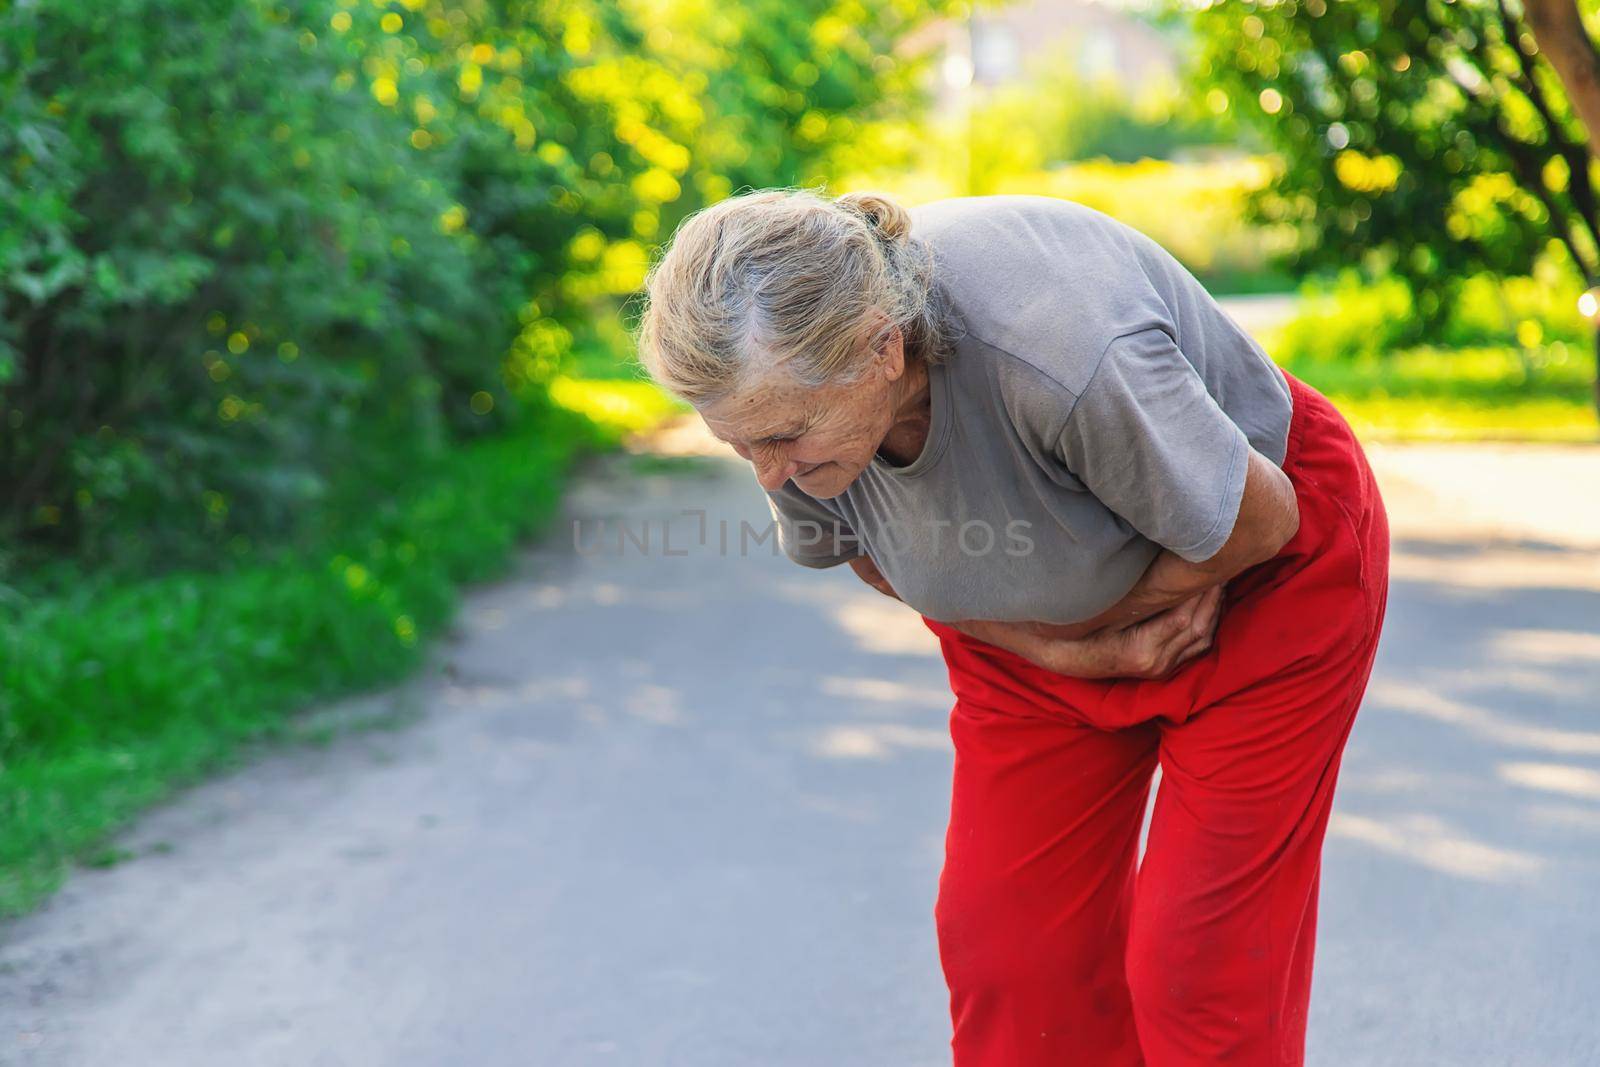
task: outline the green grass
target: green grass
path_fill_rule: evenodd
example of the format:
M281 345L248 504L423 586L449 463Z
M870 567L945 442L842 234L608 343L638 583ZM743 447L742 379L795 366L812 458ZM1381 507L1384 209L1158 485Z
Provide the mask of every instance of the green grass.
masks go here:
M1455 349L1419 348L1381 357L1333 360L1285 359L1282 365L1332 398L1363 439L1399 441L1491 441L1600 442L1593 392L1595 361L1593 351L1559 343L1524 353L1508 346Z
M452 618L458 585L499 575L519 540L537 532L555 511L569 464L582 451L612 447L625 435L682 408L645 383L560 380L552 390L554 406L516 433L476 442L409 469L403 481L383 487L382 505L334 525L325 546L219 570L85 584L0 604L0 916L28 911L57 887L73 862L108 865L126 856L110 838L138 812L184 785L246 758L258 744L308 736L294 713L311 703L391 682L418 665L427 642ZM309 736L325 735L327 726L312 726Z

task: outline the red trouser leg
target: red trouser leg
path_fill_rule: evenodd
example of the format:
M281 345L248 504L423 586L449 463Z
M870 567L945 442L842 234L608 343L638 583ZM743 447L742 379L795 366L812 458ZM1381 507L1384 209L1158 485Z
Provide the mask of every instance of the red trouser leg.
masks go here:
M1162 777L1139 881L1126 960L1141 1044L1149 1065L1208 1064L1299 1065L1303 1060L1315 934L1320 858L1341 755L1373 662L1365 647L1351 658L1325 661L1203 710L1181 725L1163 726L1160 753Z
M1186 1067L1218 1063L1287 1067L1302 1064L1314 949L1320 857L1341 755L1372 668L1387 599L1388 527L1374 477L1348 425L1322 396L1291 377L1296 409L1285 465L1300 501L1301 529L1277 557L1230 580L1214 650L1162 681L1076 679L1045 671L1019 657L926 619L940 639L957 701L950 717L956 757L945 863L935 913L942 964L950 987L956 1067L1043 1067L1047 1065ZM1144 859L1134 876L1138 830L1155 761L1163 768Z
M1128 939L1140 832L1156 758L1156 730L1148 725L1112 732L960 701L950 717L957 755L946 854L935 910L940 956L950 989L957 1063L978 1065L1079 1064L1132 1067L1142 1064L1121 949Z

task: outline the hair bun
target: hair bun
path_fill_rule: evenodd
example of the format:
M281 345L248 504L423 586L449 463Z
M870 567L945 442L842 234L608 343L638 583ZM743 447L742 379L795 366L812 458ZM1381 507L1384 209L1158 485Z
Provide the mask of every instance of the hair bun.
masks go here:
M897 242L906 240L910 234L912 219L906 209L892 199L882 194L869 192L846 193L836 199L836 203L865 217L884 240Z

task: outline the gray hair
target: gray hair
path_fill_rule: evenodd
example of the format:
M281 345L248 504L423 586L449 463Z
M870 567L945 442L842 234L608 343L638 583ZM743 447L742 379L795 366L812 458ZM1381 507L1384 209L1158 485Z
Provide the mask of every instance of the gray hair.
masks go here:
M657 384L692 404L733 395L780 364L805 386L854 382L867 365L867 358L898 326L905 340L907 358L936 363L947 361L959 328L941 286L935 284L932 248L911 233L911 215L888 196L863 191L830 199L809 188L776 188L735 195L687 216L677 227L662 258L648 270L645 283L648 304L635 335L640 361Z

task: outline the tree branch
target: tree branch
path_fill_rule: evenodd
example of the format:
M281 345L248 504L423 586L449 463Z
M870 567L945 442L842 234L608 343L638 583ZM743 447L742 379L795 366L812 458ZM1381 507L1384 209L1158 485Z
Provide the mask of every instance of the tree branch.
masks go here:
M1593 279L1600 266L1585 259L1572 235L1574 220L1582 223L1599 247L1600 235L1594 218L1561 202L1544 184L1541 162L1534 151L1536 147L1520 140L1511 131L1504 115L1495 101L1491 78L1493 66L1485 51L1486 43L1483 35L1475 33L1471 49L1462 49L1456 45L1461 62L1470 63L1479 80L1479 86L1476 90L1463 86L1465 90L1480 100L1490 118L1488 128L1495 134L1500 148L1511 161L1515 179L1528 192L1541 202L1550 216L1551 223L1586 279ZM1441 67L1446 66L1445 43L1451 36L1429 16L1425 16L1437 31L1427 45Z
M1499 0L1501 30L1506 44L1517 56L1522 74L1519 86L1545 122L1551 140L1567 163L1569 172L1570 194L1577 210L1587 219L1595 219L1597 212L1597 204L1589 173L1587 144L1573 140L1555 114L1538 82L1534 57L1523 51L1519 44L1520 26L1505 0ZM1595 237L1600 244L1600 233Z
M1600 55L1588 34L1575 0L1523 0L1528 23L1538 45L1558 75L1578 116L1586 128L1591 155L1600 156Z

